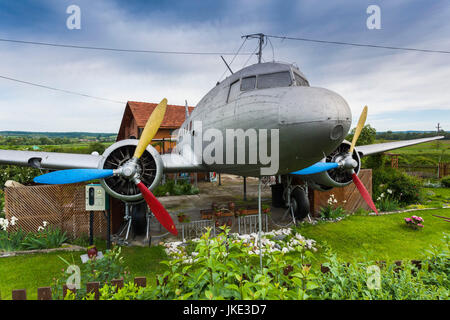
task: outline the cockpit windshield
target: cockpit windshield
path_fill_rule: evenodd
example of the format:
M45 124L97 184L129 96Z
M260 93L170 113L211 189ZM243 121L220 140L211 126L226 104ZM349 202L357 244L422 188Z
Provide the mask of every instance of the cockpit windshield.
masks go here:
M286 71L282 71L284 72L280 72L272 73L268 74L258 75L257 84L257 88L260 89L270 88L281 87L286 87L290 86L292 82L290 72Z
M294 71L294 75L297 87L298 86L309 86L309 83L305 79L295 72Z

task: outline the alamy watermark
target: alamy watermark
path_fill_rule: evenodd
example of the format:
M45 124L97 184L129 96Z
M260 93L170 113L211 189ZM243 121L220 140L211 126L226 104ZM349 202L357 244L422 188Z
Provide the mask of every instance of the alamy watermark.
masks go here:
M366 21L366 25L369 30L377 29L381 29L381 10L379 6L377 5L369 5L366 10L366 13L370 15L369 16Z
M75 5L71 5L67 7L66 12L69 16L66 21L66 25L69 30L72 30L77 29L77 30L81 29L81 10L79 6Z
M202 121L193 121L193 126L188 129L181 128L178 136L177 147L172 151L173 161L177 161L179 155L182 155L183 159L195 165L199 165L203 164L210 165L222 165L247 164L260 166L260 175L264 176L269 175L274 175L278 172L279 166L279 129L256 129L252 128L246 129L225 129L221 130L214 128L209 128L203 132Z

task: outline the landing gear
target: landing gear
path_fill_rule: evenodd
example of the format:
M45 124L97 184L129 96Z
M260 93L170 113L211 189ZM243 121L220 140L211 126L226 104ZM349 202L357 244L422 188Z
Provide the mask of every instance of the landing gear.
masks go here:
M309 215L310 210L310 206L308 196L308 188L306 183L300 184L295 183L292 176L283 176L279 178L283 187L282 191L283 195L283 199L287 210L282 218L286 218L288 214L290 214L295 225L296 220L302 220Z
M301 220L303 220L309 213L310 208L309 207L309 200L307 196L307 193L301 187L297 186L298 187L295 187L291 194L291 204L292 210L296 219Z

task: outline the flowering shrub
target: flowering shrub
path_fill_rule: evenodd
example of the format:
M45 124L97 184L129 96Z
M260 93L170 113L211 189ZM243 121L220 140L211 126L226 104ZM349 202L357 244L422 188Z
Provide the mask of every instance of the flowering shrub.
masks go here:
M4 218L0 218L0 251L9 251L26 250L43 249L56 248L61 246L67 239L66 232L63 233L60 229L52 227L45 221L43 221L43 226L39 226L36 233L26 233L21 229L13 231L8 231L8 228L15 225L18 220L14 215L10 220Z
M279 252L286 253L296 251L299 246L309 250L316 251L316 244L314 240L307 239L289 228L266 232L262 232L261 239L262 254L265 255L275 252ZM193 263L197 261L198 252L196 249L197 245L201 240L203 238L197 238L190 241L195 245L190 248L189 244L178 241L164 243L165 250L167 255L173 258L182 259L184 263ZM227 242L234 243L239 243L247 249L249 255L259 255L259 238L257 233L246 234L240 235L236 233L231 234L227 233ZM225 227L221 227L222 231Z
M345 211L342 207L338 205L338 201L332 193L327 201L327 206L320 209L320 216L324 219L329 219L333 220L338 219L344 216L345 215ZM345 205L346 201L345 199L342 204Z
M393 190L389 188L383 188L386 190L383 192L377 197L376 202L376 206L379 210L383 212L392 211L398 210L400 207L399 203L396 199L396 197L394 194Z
M388 189L392 190L391 200L396 200L399 204L406 205L420 202L421 198L421 193L422 181L417 178L395 169L391 168L373 169L373 198L376 199L384 192Z
M414 215L409 218L406 218L404 219L407 225L410 227L415 228L413 229L423 228L423 222L424 222L423 218Z
M123 258L121 255L121 247L113 247L113 249L106 251L101 259L94 257L91 258L85 263L80 266L80 289L77 289L75 295L73 295L72 299L81 299L86 296L86 282L99 282L101 287L111 282L111 280L123 278L125 282L130 280L131 276L129 270L124 264ZM53 282L52 291L53 299L62 299L63 295L62 287L67 281L71 274L65 272L65 269L61 269L61 275L57 278L53 278L54 284ZM61 257L59 258L68 266L77 264L73 261L70 263Z

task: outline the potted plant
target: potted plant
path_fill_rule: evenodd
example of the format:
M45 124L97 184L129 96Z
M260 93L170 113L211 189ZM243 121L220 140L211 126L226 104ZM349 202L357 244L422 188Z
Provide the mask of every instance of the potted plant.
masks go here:
M410 227L414 229L423 228L423 225L424 219L421 217L413 215L409 218L405 218L404 220L408 227Z
M177 214L178 220L180 223L184 222L187 218L186 214L182 212L181 212Z
M262 212L267 214L269 213L271 208L270 207L269 205L264 205L263 203L262 208Z

